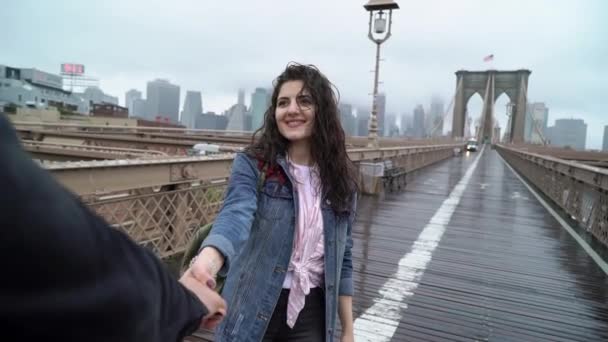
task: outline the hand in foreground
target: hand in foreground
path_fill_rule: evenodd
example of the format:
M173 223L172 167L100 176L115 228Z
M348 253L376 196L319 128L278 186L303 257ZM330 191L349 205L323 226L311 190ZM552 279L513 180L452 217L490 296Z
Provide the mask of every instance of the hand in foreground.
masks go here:
M207 309L209 313L202 319L201 326L208 329L213 329L219 324L226 314L226 303L221 296L207 285L202 283L192 275L191 271L189 268L182 276L179 281L183 285L195 294Z

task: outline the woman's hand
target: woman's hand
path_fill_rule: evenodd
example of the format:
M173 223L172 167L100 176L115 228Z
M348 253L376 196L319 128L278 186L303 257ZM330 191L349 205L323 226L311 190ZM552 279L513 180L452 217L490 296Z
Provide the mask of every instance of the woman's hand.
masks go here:
M226 302L215 292L216 284L215 279L219 270L223 266L224 259L221 253L212 247L205 247L193 260L190 266L183 275L179 281L196 294L209 311L209 314L203 318L201 325L206 328L211 329L216 327L221 321L226 313Z
M343 331L341 335L340 342L354 342L354 334L352 330L348 331Z
M216 277L218 272L222 266L224 261L222 254L212 247L205 247L194 259L188 271L190 271L193 277L200 281L202 284L206 284L209 288L214 289L216 288Z
M226 314L226 303L221 296L208 286L202 283L192 275L191 271L187 270L182 276L179 281L184 286L197 296L200 301L201 301L208 311L207 315L203 317L201 324L204 328L211 329L215 328L222 320Z
M342 342L354 342L354 330L352 308L352 296L339 296L339 315L341 320L342 332L340 340Z

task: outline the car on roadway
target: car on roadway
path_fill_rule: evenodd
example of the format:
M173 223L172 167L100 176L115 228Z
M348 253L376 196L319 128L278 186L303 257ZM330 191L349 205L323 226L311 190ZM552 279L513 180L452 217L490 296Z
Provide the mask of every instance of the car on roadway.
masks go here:
M465 148L466 151L474 152L478 151L478 144L477 140L472 139L467 141Z

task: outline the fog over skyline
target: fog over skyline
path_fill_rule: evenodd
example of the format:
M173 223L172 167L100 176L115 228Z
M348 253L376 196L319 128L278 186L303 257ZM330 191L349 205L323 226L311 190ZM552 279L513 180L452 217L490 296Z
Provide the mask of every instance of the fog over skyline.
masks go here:
M60 0L45 2L30 0L9 0L3 3L0 64L38 69L58 74L61 62L84 63L88 75L100 78L100 87L107 93L118 97L123 105L125 91L134 88L146 93L146 82L158 78L165 78L181 87L182 104L187 90L202 91L203 109L220 113L236 102L238 88L244 88L249 95L258 86L268 87L289 61L314 64L338 87L343 102L370 108L375 47L367 38L368 13L362 7L366 1L347 0L292 2L266 0L221 2L178 0L170 2L155 0L107 1L97 2ZM597 0L584 1L546 0L523 1L439 0L415 1L397 1L402 8L394 13L393 36L382 47L381 82L380 90L387 94L387 113L412 113L416 104L423 104L427 110L433 95L441 96L447 106L454 94L457 69L484 70L491 68L500 70L531 69L528 96L530 102L544 102L549 108L549 126L558 118L583 118L588 125L587 148L601 148L604 126L608 124L606 97L608 93L608 43L608 2ZM506 121L503 95L494 108L503 131ZM471 100L470 112L478 116L481 99ZM491 53L496 58L490 65L481 60Z

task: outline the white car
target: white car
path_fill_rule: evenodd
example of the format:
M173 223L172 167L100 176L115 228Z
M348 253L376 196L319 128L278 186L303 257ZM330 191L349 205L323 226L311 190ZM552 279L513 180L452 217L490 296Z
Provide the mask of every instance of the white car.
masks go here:
M476 140L469 140L466 145L465 148L466 152L467 151L475 152L478 151L478 144Z

